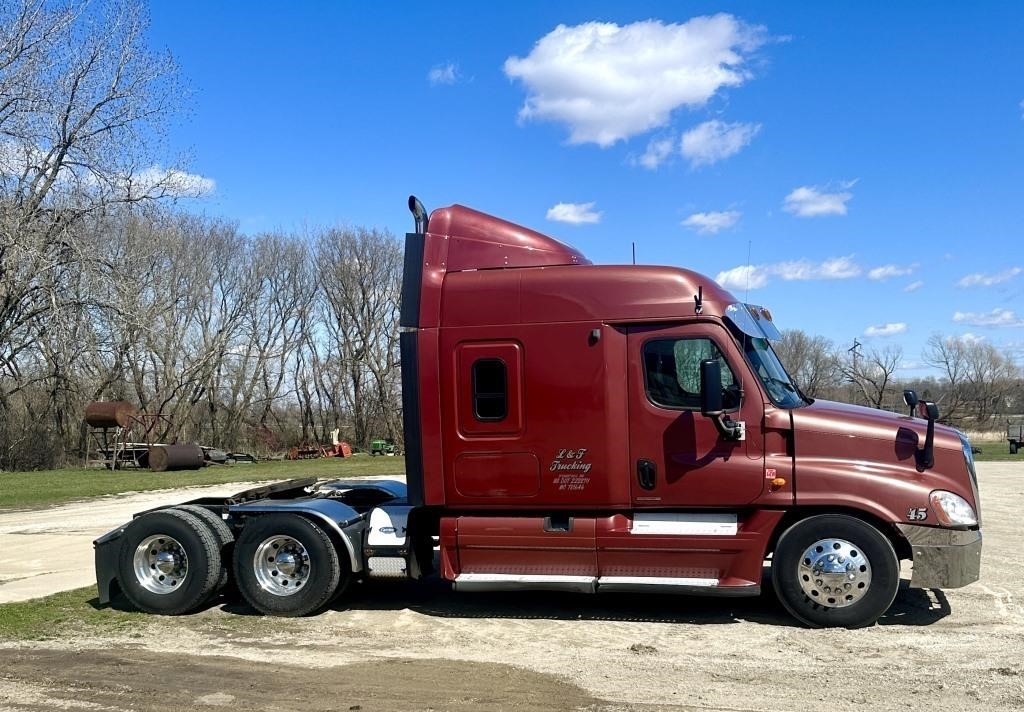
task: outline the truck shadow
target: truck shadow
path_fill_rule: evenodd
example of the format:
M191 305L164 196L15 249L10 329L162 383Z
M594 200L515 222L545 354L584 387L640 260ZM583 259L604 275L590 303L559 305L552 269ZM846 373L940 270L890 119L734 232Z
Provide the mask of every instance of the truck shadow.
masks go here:
M410 610L426 615L447 618L488 618L680 623L691 624L725 624L745 621L784 627L801 627L787 612L775 596L770 580L765 580L760 597L742 598L723 598L654 594L608 593L598 595L532 591L491 593L455 593L442 581L387 583L370 582L354 588L349 599L334 606L332 610ZM910 589L904 580L893 604L879 621L880 625L928 626L950 614L950 607L944 593L938 590Z
M801 627L799 623L788 614L778 600L767 574L762 582L762 596L746 598L725 598L656 594L624 593L586 594L532 591L481 593L453 592L449 583L436 579L424 581L370 581L352 586L346 595L330 608L336 611L401 611L407 609L425 615L446 618L474 618L648 622L719 625L744 621L784 627ZM943 591L936 589L910 589L907 580L902 580L897 596L887 612L877 622L881 625L928 626L948 616L952 610ZM212 600L203 609L219 608L226 613L244 616L260 616L233 590ZM135 611L123 595L117 595L109 605L101 605L95 597L87 603L94 609L108 608L120 611Z
M787 613L775 595L767 576L762 584L762 596L747 598L724 598L655 594L607 593L599 595L532 591L489 593L460 593L452 591L448 583L440 580L387 582L371 581L353 586L344 598L330 608L336 611L399 611L407 609L425 615L443 618L484 618L522 620L570 620L632 622L647 622L720 625L745 621L783 627L798 627L802 626ZM927 626L949 615L951 609L943 592L936 589L910 589L904 579L892 605L879 621L879 625ZM236 615L255 616L259 614L237 597L219 599L210 605Z

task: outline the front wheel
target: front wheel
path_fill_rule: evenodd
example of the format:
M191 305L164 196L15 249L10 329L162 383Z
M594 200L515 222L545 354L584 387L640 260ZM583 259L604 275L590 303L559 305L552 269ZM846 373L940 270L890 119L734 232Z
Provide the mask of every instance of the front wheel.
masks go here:
M303 616L317 611L329 603L339 589L343 573L338 553L331 539L321 527L300 515L290 514L265 514L248 521L236 543L234 568L237 585L244 598L262 614L282 616Z
M890 541L874 527L861 520L845 515L818 515L796 522L782 534L773 554L771 572L774 588L783 606L797 619L812 627L835 627L858 628L872 625L891 605L899 587L899 561Z

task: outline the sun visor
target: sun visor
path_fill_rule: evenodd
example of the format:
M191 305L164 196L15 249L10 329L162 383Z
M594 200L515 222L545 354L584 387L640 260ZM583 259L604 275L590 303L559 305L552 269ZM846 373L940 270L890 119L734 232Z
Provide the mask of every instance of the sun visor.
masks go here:
M726 309L725 316L731 323L743 333L756 338L765 338L772 341L781 340L781 334L774 324L770 311L765 307L749 304L735 303L729 305Z

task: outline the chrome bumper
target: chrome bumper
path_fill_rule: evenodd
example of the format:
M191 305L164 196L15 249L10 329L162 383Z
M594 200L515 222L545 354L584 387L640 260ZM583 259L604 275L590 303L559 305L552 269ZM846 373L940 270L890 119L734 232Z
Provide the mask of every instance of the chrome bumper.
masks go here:
M980 530L954 530L903 524L897 524L898 528L911 546L913 561L912 576L910 586L914 588L936 588L945 589L965 586L978 580L980 576L982 534Z

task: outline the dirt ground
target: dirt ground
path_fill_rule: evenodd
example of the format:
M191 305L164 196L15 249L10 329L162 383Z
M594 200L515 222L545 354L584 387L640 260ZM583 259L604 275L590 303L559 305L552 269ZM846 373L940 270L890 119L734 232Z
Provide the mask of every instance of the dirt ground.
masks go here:
M1024 547L1019 511L1024 500L1024 463L980 463L985 541L981 582L946 592L904 589L879 625L859 631L805 629L793 624L770 593L758 599L731 600L624 595L516 594L454 594L441 584L360 585L351 600L319 616L299 620L262 618L234 600L220 600L201 613L176 619L149 617L129 634L92 634L68 627L58 639L33 642L0 641L0 710L85 709L393 710L706 709L745 710L1024 710Z

